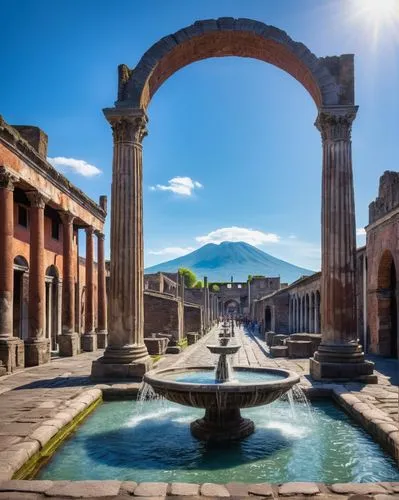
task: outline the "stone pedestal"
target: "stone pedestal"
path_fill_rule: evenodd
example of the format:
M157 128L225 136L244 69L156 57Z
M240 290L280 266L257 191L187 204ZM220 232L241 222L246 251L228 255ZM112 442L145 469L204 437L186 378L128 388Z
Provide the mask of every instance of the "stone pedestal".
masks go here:
M60 356L66 356L68 357L77 355L80 351L80 337L76 332L71 334L63 334L58 336L59 352Z
M24 368L25 364L24 341L16 337L12 337L7 339L0 339L0 360L6 369L7 373L11 373L17 369Z
M97 350L97 335L95 334L85 334L81 336L81 347L83 351L88 352L92 352L96 350Z
M143 376L152 366L152 361L146 347L143 343L143 346L126 346L120 349L108 346L106 350L107 357L105 355L92 363L91 377L98 380L119 379L132 379L141 380Z
M46 363L50 361L50 339L32 339L34 338L25 340L25 366L37 366Z
M107 347L108 343L108 332L103 330L97 332L97 348L100 349L104 349Z

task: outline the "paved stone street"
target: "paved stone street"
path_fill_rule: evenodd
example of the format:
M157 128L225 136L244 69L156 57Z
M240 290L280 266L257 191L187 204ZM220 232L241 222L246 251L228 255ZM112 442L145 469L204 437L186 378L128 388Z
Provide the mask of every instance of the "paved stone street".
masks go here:
M17 470L32 456L43 448L46 444L61 428L103 395L130 391L130 395L137 391L139 383L96 384L89 379L91 362L100 356L102 351L84 353L72 358L59 358L46 365L25 370L0 378L0 419L2 423L0 430L0 480L10 479ZM311 397L313 391L327 391L337 400L385 446L398 457L399 430L398 413L398 362L393 360L375 359L379 385L346 384L342 385L312 382L309 378L309 361L305 359L293 360L281 358L276 360L269 356L267 344L262 339L236 327L233 341L243 345L233 361L235 366L279 367L295 371L301 375L301 384ZM217 358L209 352L205 345L218 342L218 328L214 329L194 345L190 346L179 355L167 355L157 365L163 368L171 366L213 366ZM19 497L14 493L5 496L3 485L21 493L25 483L0 483L0 498L32 498L28 495L42 494L40 488L48 488L47 482L37 482L39 490L22 493ZM109 482L104 491L121 491L129 486L119 482ZM65 492L62 485L54 487L53 496L71 496L67 487ZM99 497L99 485L88 482L94 493Z

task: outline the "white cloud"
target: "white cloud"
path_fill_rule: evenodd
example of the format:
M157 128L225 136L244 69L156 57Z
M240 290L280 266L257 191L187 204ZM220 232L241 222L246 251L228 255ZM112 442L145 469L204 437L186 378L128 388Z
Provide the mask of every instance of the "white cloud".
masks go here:
M273 233L266 233L248 228L236 227L234 226L229 228L221 228L211 232L206 235L196 237L196 241L202 244L213 243L217 244L225 241L238 242L242 241L252 245L257 246L268 243L279 243L280 237Z
M154 251L156 250L149 250L148 253L152 255L167 256L173 256L177 257L185 255L196 249L192 247L167 247L160 250Z
M66 170L70 170L76 173L85 177L92 177L100 174L101 170L95 166L90 164L85 161L72 158L60 157L55 157L53 158L48 158L49 163L54 167L61 171Z
M356 235L359 236L365 236L366 234L366 232L364 228L357 228L356 231Z
M176 194L184 196L191 196L194 190L203 187L201 183L193 180L189 177L180 177L178 176L173 178L168 181L168 185L164 185L158 184L155 186L150 186L150 191L170 191Z

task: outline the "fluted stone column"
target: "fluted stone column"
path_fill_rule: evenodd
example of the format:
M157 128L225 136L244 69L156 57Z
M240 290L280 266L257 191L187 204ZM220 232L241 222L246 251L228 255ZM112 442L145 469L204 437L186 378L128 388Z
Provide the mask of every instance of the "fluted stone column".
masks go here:
M14 233L13 198L14 184L17 179L8 171L4 167L0 167L0 256L1 260L0 271L0 366L2 363L8 372L12 372L16 367L16 343L20 340L13 336L13 304L14 282L13 259L13 241ZM0 370L3 372L4 368Z
M93 239L94 231L94 227L88 227L85 229L86 233L86 297L85 322L85 329L82 338L82 349L87 352L91 352L97 349L97 336L94 327L94 243Z
M58 339L60 356L75 356L79 351L79 336L75 329L75 283L73 259L73 226L74 216L69 212L66 211L59 214L63 223L63 275L62 298L62 333Z
M355 106L341 107L320 108L316 124L321 133L323 146L322 199L322 266L321 289L321 325L322 341L311 362L311 375L316 379L352 379L365 378L373 372L373 364L365 361L363 352L357 340L356 306L355 257L356 252L354 195L351 146L351 127L357 111Z
M97 273L98 281L98 301L98 319L97 342L98 348L106 348L108 335L107 328L107 309L106 286L104 241L105 237L103 233L96 231L97 239L97 253L98 269Z
M111 211L111 263L110 286L110 308L108 344L103 357L92 363L92 374L93 378L140 378L153 365L144 342L144 283L142 189L142 141L146 134L147 117L142 109L112 108L103 111L113 130L114 146Z
M26 366L36 366L49 362L50 358L50 343L49 339L45 338L45 311L46 307L45 278L44 249L44 210L47 199L40 193L36 191L32 191L26 193L31 205L30 212L30 267L29 290L29 337L25 341L25 358Z

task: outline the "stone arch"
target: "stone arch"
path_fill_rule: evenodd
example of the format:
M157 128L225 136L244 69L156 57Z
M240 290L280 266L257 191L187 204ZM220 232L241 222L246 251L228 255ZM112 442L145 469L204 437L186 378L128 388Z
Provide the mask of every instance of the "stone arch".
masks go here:
M389 250L385 250L382 254L379 262L377 282L378 289L377 302L378 326L378 350L381 355L385 356L399 358L398 305L397 296L398 290L397 283L398 279L394 256Z
M55 265L51 265L47 267L45 274L46 276L54 278L58 280L59 278L59 273L58 269Z
M13 330L14 336L24 339L28 338L29 299L29 265L27 259L21 255L17 255L14 259L13 264Z
M266 333L267 331L271 331L272 327L272 310L270 306L266 306L264 312L265 329Z
M234 299L229 299L224 302L224 310L225 314L231 314L231 313L235 314L239 314L241 312L240 309L240 303L238 300ZM234 313L233 311L234 308ZM230 313L229 312L230 309Z
M304 44L293 41L285 32L275 27L250 19L219 18L219 19L198 21L191 25L161 39L146 52L133 70L124 65L119 66L118 104L125 105L146 110L152 97L165 80L181 68L199 60L215 57L235 56L253 58L269 63L289 73L305 87L318 107L336 105L349 105L354 103L353 55L346 55L322 58L317 58Z
M14 269L19 270L24 272L28 272L29 270L29 265L27 261L23 256L19 255L17 255L14 259Z
M143 189L142 180L143 158L143 140L147 133L147 107L153 95L166 79L181 68L193 62L212 57L236 56L257 58L284 70L298 80L311 95L319 112L315 124L321 134L323 151L321 224L322 228L321 318L322 342L310 365L312 375L317 379L343 377L354 378L372 373L373 365L366 363L357 340L355 296L356 287L355 272L356 231L352 163L351 129L358 109L354 102L354 67L352 54L317 59L303 44L294 42L284 31L249 19L222 18L217 20L200 21L161 40L147 51L133 71L123 64L119 68L118 98L115 107L104 109L104 113L112 128L114 145L111 220L111 254L110 331L109 344L102 358L93 364L93 374L100 377L113 376L118 373L142 374L151 364L144 342L144 300ZM304 300L301 296L300 305L302 326ZM130 364L135 366L130 372Z

